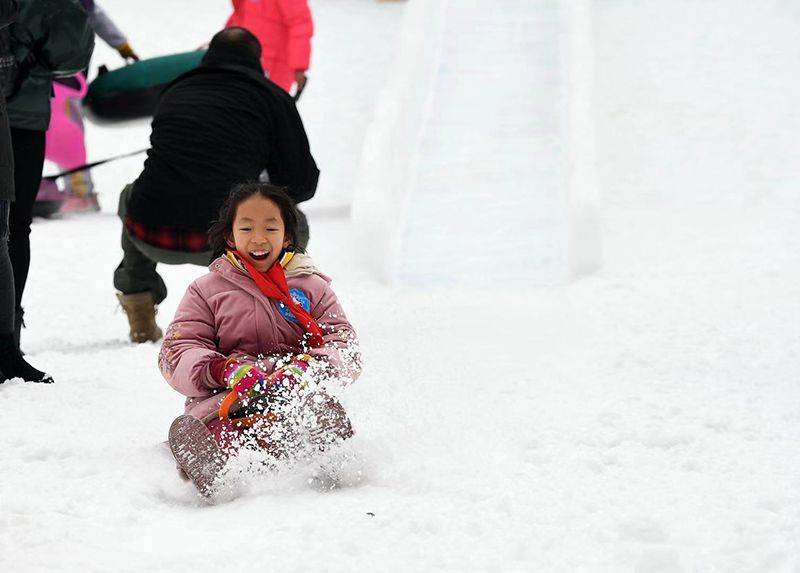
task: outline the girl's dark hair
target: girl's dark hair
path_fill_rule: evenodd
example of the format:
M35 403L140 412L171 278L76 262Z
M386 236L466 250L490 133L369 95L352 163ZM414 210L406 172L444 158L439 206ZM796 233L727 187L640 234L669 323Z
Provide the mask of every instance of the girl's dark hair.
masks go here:
M228 240L232 234L234 221L239 204L245 200L255 195L259 195L274 202L279 208L283 220L286 236L289 240L291 249L298 251L303 250L294 245L297 238L298 228L298 215L293 201L286 193L284 189L267 183L252 182L235 185L232 189L227 199L220 208L218 219L214 221L208 232L208 241L215 258L224 254L229 247Z

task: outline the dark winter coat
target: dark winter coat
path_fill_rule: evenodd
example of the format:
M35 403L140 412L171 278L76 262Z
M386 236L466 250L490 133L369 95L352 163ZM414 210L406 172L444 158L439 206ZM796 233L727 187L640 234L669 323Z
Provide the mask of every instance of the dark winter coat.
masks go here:
M6 109L5 92L9 85L13 81L16 68L16 63L11 53L9 28L17 16L17 3L13 0L0 0L0 200L14 200L13 158L7 113Z
M94 32L85 11L77 0L19 0L19 16L11 28L11 46L19 67L19 73L22 80L18 92L8 101L8 114L11 127L40 131L47 131L50 119L50 102L53 78L74 75L87 67L94 47Z
M298 203L314 196L319 175L302 122L292 99L286 92L265 78L259 62L228 53L210 50L199 67L181 76L166 88L152 121L151 145L143 171L134 184L128 205L128 214L134 221L153 228L164 227L205 232L217 217L220 207L235 184L258 179L263 170L267 171L271 183L287 187L288 194Z

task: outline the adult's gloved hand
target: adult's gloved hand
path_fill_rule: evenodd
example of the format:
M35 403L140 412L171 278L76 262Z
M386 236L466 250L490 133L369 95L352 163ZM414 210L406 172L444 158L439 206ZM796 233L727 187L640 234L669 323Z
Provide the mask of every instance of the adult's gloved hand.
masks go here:
M127 42L126 42L116 47L116 49L122 58L123 58L127 61L129 60L138 61L140 60L139 56L138 56Z

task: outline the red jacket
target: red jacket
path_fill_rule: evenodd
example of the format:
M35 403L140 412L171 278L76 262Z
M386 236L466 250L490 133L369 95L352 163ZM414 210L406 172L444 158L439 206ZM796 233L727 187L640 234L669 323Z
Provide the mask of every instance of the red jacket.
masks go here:
M295 72L308 70L311 52L311 38L313 34L313 22L307 0L232 0L234 11L226 23L226 27L242 27L247 29L260 39L262 47L262 64L270 79L289 93L294 81Z

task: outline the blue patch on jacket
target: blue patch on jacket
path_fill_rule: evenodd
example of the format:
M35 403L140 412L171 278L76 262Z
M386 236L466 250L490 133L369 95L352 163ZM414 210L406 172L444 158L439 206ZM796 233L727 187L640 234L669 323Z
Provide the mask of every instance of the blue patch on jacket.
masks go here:
M291 288L289 292L293 300L298 304L307 312L309 312L311 304L307 295L301 290L297 288ZM289 308L283 303L278 301L277 303L278 309L282 316L292 323L300 323L291 312Z

